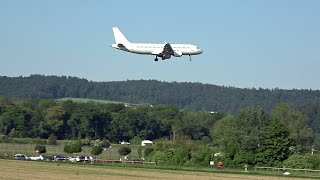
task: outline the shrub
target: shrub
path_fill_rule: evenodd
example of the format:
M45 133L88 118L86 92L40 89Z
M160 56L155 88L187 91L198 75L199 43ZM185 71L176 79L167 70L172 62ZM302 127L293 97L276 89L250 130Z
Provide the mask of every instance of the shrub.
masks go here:
M81 152L82 150L82 145L80 140L77 140L77 141L69 143L64 146L64 152L68 153L68 154Z
M122 156L125 156L131 153L131 149L128 147L122 147L118 149L118 153Z
M206 166L208 165L210 160L214 160L212 159L212 155L213 153L209 146L205 146L203 147L197 151L196 152L193 156L191 160L192 164L197 165L201 165Z
M95 139L97 140L92 140L90 143L91 148L92 147L96 146L100 146L102 141L99 139Z
M307 157L308 163L310 163L312 169L320 169L320 155L316 154L312 155L310 155Z
M141 138L137 136L135 136L130 140L130 144L135 145L140 145L141 141Z
M83 139L82 138L81 142L83 146L90 146L91 140L87 138Z
M169 162L173 155L173 152L169 150L164 150L166 151L156 151L152 158L152 160L156 162L157 164L162 165L169 164Z
M147 157L153 152L153 148L149 147L145 149L144 152L144 156Z
M103 139L101 143L101 146L104 148L109 148L111 144L110 144L109 140Z
M102 153L103 149L101 145L95 145L97 146L93 146L91 152L92 155L98 155Z
M293 154L295 155L291 155L288 159L283 162L283 166L284 166L288 168L292 168L303 169L312 167L312 166L308 161L308 157L306 156L301 155L297 154Z
M174 165L183 165L187 163L190 159L191 156L188 148L184 147L183 147L173 150L172 158L170 158L169 164Z

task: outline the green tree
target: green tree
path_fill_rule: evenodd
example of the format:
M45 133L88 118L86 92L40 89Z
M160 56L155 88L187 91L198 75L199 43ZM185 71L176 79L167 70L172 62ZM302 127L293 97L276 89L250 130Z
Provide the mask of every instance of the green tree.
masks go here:
M109 140L103 139L101 143L101 146L104 148L109 148L111 146L111 142L110 144Z
M279 167L284 160L288 158L289 154L290 141L288 137L289 135L287 131L281 123L276 119L272 119L270 123L265 129L263 132L263 139L258 152L257 156L257 160L258 164L266 166L277 166Z
M282 125L287 128L287 130L289 133L289 138L293 141L293 145L297 146L299 148L297 149L301 149L304 151L309 151L310 146L314 143L313 132L309 125L308 124L308 120L307 116L299 111L297 111L291 108L288 104L284 103L280 103L272 110L271 114L271 118L275 118L279 120Z
M72 142L65 145L64 148L64 152L69 153L67 154L78 153L82 151L82 147L81 140L77 140L77 141Z
M131 149L128 147L122 147L118 149L118 153L122 156L125 156L131 153Z
M103 149L101 145L96 145L92 147L91 154L96 156L102 153Z
M60 106L54 106L47 109L47 113L45 118L46 122L49 127L50 131L60 139L61 139L65 138L66 134L65 135L66 131L67 127L66 128L67 123L66 115L66 111Z

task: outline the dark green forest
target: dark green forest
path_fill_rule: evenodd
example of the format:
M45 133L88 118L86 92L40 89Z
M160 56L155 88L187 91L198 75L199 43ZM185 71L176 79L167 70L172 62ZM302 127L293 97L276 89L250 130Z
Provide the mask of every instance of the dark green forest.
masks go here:
M154 105L161 104L169 104L195 111L211 111L218 112L235 113L238 109L250 106L261 106L264 110L269 111L279 102L287 102L291 107L298 108L304 108L309 105L319 102L320 98L320 91L316 90L301 90L265 89L259 88L243 89L232 87L218 86L209 84L180 82L164 82L153 80L134 80L107 82L95 82L68 76L54 76L32 75L29 77L0 77L0 96L4 97L33 98L53 98L53 99L66 97L81 98L101 99L139 104L145 103Z

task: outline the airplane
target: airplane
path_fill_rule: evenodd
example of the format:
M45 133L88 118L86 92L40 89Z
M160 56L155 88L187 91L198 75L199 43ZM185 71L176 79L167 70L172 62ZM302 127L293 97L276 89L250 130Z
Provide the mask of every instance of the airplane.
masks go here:
M158 62L158 57L162 57L162 60L169 59L173 56L176 57L180 57L184 55L189 55L189 59L191 62L191 55L197 55L202 53L203 51L198 47L194 45L190 44L171 44L167 43L163 44L141 43L132 43L128 41L124 35L120 32L119 28L115 27L112 28L116 43L111 46L113 48L133 53L140 54L154 55L156 56L154 60Z

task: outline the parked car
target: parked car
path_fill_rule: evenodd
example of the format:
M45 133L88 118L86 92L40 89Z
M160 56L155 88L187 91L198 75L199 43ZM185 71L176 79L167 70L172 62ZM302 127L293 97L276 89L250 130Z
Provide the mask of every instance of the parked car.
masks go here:
M43 156L43 160L48 161L53 161L54 160L53 156L47 155L41 155Z
M93 157L89 156L78 156L74 157L69 157L69 161L74 162L90 162L88 161L92 162L93 161Z
M33 156L29 157L31 161L32 160L44 160L44 159L42 155L37 155L39 156Z
M15 154L14 159L25 160L29 160L31 159L27 156L23 154Z
M69 159L63 155L55 155L54 157L53 155L53 159L56 161L64 161Z
M121 141L123 142L120 142L120 144L125 145L130 145L130 143L125 141Z

